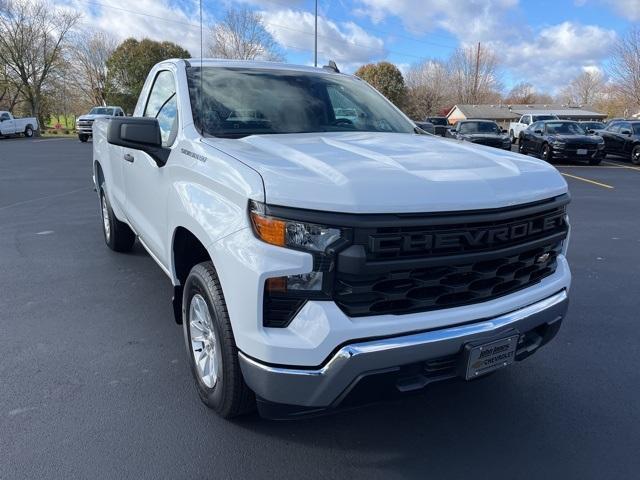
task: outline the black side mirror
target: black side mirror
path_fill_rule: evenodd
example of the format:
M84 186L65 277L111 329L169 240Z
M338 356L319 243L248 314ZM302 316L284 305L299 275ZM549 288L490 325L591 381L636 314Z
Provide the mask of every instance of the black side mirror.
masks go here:
M156 118L140 117L114 117L109 122L107 138L109 144L120 146L142 151L150 155L160 168L165 165L170 154L170 150L162 146L161 134L159 124Z
M623 135L629 135L629 136L631 135L631 131L628 129L624 129L619 132Z
M505 128L501 128L501 133L505 134L508 133L506 129Z
M542 134L543 132L542 130L538 129L534 130L534 133L537 134Z

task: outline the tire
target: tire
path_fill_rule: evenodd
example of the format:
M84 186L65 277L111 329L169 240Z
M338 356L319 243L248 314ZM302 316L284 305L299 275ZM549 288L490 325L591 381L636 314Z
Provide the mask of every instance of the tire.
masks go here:
M521 154L526 155L527 153L527 151L525 149L522 141L520 141L518 147L518 152Z
M222 289L212 262L203 262L193 267L185 282L182 303L182 312L184 336L191 369L201 401L223 418L233 418L255 410L255 397L244 381L238 359L238 354ZM196 356L205 360L197 363Z
M550 145L547 143L543 144L543 145L541 149L540 156L541 159L547 162L551 162L552 160L552 151Z
M632 150L631 157L631 162L635 165L640 165L640 143L639 145L635 145Z
M24 135L27 138L32 138L34 134L33 128L29 125L25 128Z
M103 187L100 188L100 207L102 222L103 232L106 245L115 252L130 252L135 242L135 235L128 225L118 220L115 215L109 203Z
M516 143L516 139L513 130L510 130L509 136L510 136L511 143L514 144Z
M86 135L80 134L78 137L80 142L85 143L88 141L88 136Z
M602 158L598 157L599 158L590 158L588 162L589 165L595 166L600 165L601 161L602 163Z

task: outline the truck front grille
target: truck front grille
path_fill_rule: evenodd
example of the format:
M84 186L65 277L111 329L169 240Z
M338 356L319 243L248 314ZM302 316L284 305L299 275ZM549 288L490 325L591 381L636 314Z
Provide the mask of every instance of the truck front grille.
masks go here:
M334 282L333 300L347 315L353 317L384 314L402 314L456 307L490 300L529 287L555 272L559 255L568 231L565 215L565 207L569 197L560 197L550 202L491 212L472 212L399 219L399 224L373 228L361 227L353 229L353 244L338 254Z

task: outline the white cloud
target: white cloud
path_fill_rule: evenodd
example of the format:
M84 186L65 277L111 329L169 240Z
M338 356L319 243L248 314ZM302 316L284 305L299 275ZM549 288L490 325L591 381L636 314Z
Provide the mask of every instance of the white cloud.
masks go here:
M601 70L601 61L609 55L611 46L616 38L616 32L591 25L584 26L570 22L565 22L542 29L537 35L531 35L528 40L523 40L513 43L497 42L492 45L499 52L503 63L518 81L526 81L543 88L555 90L565 85L573 78L585 70Z
M607 8L612 8L616 13L618 15L630 21L640 21L640 0L598 0L602 7ZM578 6L583 6L587 4L588 0L575 0L575 4Z
M319 16L318 21L318 49L319 63L324 63L329 60L335 60L341 69L349 71L363 63L386 56L383 40L366 32L363 28L352 22L334 22ZM266 28L280 45L293 52L313 54L314 42L314 15L308 12L289 10L279 10L262 12Z
M518 0L460 0L456 1L448 0L359 0L361 6L355 9L356 14L368 16L373 22L378 23L386 19L389 15L398 17L407 29L414 33L421 34L425 32L439 28L449 31L464 41L483 41L491 39L495 39L496 35L503 34L509 30L503 15L518 4Z
M179 7L169 0L138 0L134 2L124 2L117 0L101 0L97 3L81 0L71 0L64 6L83 13L82 26L88 29L100 29L110 33L120 41L130 37L140 39L144 37L159 41L171 41L185 48L194 56L199 56L200 50L199 12L195 1L185 3L184 7ZM209 21L208 17L204 18L206 26Z

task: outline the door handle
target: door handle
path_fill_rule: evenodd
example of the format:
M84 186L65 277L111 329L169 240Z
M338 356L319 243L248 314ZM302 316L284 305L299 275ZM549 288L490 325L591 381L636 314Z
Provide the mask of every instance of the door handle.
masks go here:
M123 157L125 161L132 163L134 162L134 157L132 155L127 153L126 155L125 153Z

